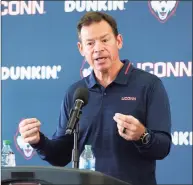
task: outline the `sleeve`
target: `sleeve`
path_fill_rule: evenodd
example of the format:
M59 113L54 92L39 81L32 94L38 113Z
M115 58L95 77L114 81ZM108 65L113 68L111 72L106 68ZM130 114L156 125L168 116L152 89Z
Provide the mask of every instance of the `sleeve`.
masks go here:
M73 135L65 135L65 131L66 127L69 117L69 112L71 105L70 106L70 101L71 97L67 94L64 99L61 106L59 119L59 123L55 132L52 137L52 139L48 139L44 134L40 132L40 140L38 144L31 145L37 152L41 159L42 159L50 163L51 165L56 166L64 166L68 164L71 160L73 145Z
M135 142L135 144L141 154L145 157L147 157L154 160L159 160L164 158L169 154L171 146L171 116L169 100L167 93L161 80L160 79L156 79L155 81L150 87L147 93L146 116L146 125L147 129L151 135L151 139L149 143L147 145L141 144L139 141Z

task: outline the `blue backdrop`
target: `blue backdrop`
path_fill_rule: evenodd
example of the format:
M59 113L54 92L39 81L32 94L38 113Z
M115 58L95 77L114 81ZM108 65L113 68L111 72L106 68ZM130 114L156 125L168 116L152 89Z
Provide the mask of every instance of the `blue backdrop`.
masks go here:
M29 145L25 145L19 135L17 130L19 121L24 118L35 117L42 121L42 125L41 129L49 138L53 133L57 125L61 101L68 86L81 78L81 70L85 76L90 72L88 65L83 63L83 59L80 55L77 48L77 39L76 26L79 19L86 11L105 11L116 18L119 28L119 32L123 35L124 41L124 46L120 54L122 59L127 58L137 67L159 76L163 81L168 93L171 105L172 117L172 134L173 144L171 153L167 158L157 163L157 175L158 183L163 184L171 183L176 184L192 184L192 68L192 2L162 1L146 1L142 2L122 1L99 1L101 2L82 1L81 5L79 1L60 1L56 2L52 1L10 1L1 1L2 29L2 68L1 72L2 84L2 139L10 139L12 142L12 147L16 155L16 161L17 165L49 165L48 163L41 160Z

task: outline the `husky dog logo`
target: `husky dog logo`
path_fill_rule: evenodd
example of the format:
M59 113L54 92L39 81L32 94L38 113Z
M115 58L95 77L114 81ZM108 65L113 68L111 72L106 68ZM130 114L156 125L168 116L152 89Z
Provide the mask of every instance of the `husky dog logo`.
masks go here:
M151 13L157 18L160 22L165 23L175 12L179 2L177 1L159 1L149 0L148 3Z
M36 153L34 149L31 147L29 143L25 143L22 137L19 133L19 131L18 129L14 137L15 144L17 149L23 156L26 160L28 160L32 158L35 154Z
M90 67L86 61L83 61L82 64L80 71L80 74L81 78L88 77L86 76L90 75L93 69L91 66Z

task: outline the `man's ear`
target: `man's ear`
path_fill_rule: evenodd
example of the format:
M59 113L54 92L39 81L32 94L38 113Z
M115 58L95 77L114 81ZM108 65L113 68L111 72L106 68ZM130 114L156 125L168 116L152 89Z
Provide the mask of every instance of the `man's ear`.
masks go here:
M121 49L123 45L123 38L121 34L120 33L117 37L117 45L118 49Z
M78 42L77 44L80 54L84 57L83 47L81 42Z

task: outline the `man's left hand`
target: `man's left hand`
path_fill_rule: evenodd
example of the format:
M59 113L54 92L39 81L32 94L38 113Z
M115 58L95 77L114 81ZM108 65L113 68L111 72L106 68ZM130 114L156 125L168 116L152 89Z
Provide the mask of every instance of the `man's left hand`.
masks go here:
M145 131L145 127L144 126L139 120L134 117L130 115L126 115L118 113L117 112L113 118L117 123L118 131L121 137L122 137L127 140L132 140L136 141L139 140L142 135Z

